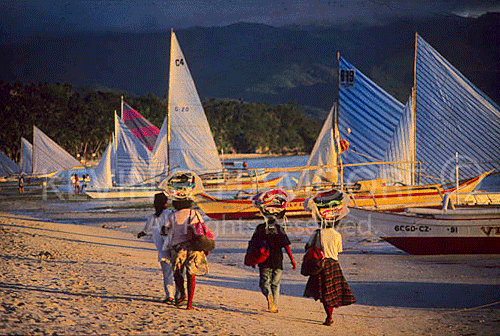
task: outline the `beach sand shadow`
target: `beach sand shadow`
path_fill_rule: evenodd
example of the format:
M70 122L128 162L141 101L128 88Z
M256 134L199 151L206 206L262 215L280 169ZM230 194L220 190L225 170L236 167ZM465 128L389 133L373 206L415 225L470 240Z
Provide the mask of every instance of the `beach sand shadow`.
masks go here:
M357 300L357 304L381 307L420 308L445 309L458 309L471 308L498 302L499 304L490 306L494 309L500 309L500 285L468 284L442 283L418 282L372 282L352 281L348 283ZM302 296L305 286L306 285L290 284L286 287L287 295Z

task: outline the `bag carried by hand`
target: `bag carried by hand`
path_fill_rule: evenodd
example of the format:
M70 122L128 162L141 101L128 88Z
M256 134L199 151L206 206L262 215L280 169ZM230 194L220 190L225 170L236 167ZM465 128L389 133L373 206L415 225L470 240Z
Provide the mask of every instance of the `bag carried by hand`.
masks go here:
M320 237L320 230L318 230L314 238L311 246L307 249L302 261L301 270L301 275L306 276L316 275L320 273L324 267L324 254L321 248L316 245L316 242L319 234Z
M204 221L199 218L199 214L196 211L196 216L197 222L192 224L193 232L192 247L194 251L200 251L209 252L215 248L215 240L214 235L211 229L205 225ZM191 217L189 217L189 221L191 222Z
M254 266L262 263L266 261L269 256L269 248L267 242L264 240L251 240L248 245L244 260L244 265L249 266Z

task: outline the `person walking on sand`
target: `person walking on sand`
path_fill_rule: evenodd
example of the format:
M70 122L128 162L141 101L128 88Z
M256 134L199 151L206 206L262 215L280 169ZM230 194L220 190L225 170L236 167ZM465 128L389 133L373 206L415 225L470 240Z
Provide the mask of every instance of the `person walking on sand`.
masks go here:
M173 270L172 265L168 256L164 250L164 245L169 245L164 242L168 239L168 235L161 235L161 228L165 226L168 215L173 211L165 209L168 205L168 197L162 192L154 195L154 202L155 212L153 215L149 216L142 231L137 234L137 239L150 234L158 252L158 260L162 269L164 290L167 297L161 302L172 305L174 304L175 291L173 279Z
M307 282L304 294L305 297L310 297L321 301L327 315L324 325L329 326L333 323L332 315L333 313L333 308L353 304L356 300L348 285L344 277L338 261L338 255L342 250L342 238L340 233L336 229L341 219L347 215L349 211L347 206L349 197L342 192L334 189L323 192L320 192L310 199L306 200L304 205L305 209L311 211L313 216L320 228L315 231L306 245L306 250L310 247L314 245L322 249L324 256L324 266L319 274L310 276Z
M268 303L268 310L274 313L278 313L278 303L283 266L283 253L282 249L285 248L286 252L290 259L293 271L297 268L290 247L291 243L282 226L278 225L278 220L283 218L285 214L287 204L291 198L289 194L279 189L272 189L255 195L253 199L254 206L258 208L264 217L265 222L257 225L250 242L265 241L269 249L269 257L263 262L259 264L259 286Z
M167 179L166 186L167 191L172 200L172 205L176 211L172 213L168 216L167 225L170 229L170 235L171 239L169 252L174 271L174 280L179 297L174 304L179 307L186 303L186 309L193 310L193 303L196 281L196 276L206 275L208 272L207 252L193 250L192 246L193 232L193 225L203 223L202 215L195 209L193 209L194 202L192 198L192 194L197 184L202 183L194 173L188 172L182 172L174 174ZM184 273L186 273L187 281L187 301L186 299L184 283Z

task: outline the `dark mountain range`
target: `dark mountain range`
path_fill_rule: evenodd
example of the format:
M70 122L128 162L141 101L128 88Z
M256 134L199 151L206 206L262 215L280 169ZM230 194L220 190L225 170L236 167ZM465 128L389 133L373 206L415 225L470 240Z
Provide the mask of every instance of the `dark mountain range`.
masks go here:
M202 100L213 98L232 99L273 104L293 102L321 118L332 103L333 56L337 50L352 64L403 103L409 94L413 78L414 33L417 32L467 77L496 102L500 101L500 13L490 13L476 19L448 16L422 21L401 21L381 27L341 26L289 26L280 28L257 24L236 24L224 27L201 28L197 27L176 32ZM66 82L92 90L106 88L138 95L150 93L163 98L167 90L170 32L140 34L124 33L81 34L57 38L40 38L19 44L0 46L0 80L26 82Z

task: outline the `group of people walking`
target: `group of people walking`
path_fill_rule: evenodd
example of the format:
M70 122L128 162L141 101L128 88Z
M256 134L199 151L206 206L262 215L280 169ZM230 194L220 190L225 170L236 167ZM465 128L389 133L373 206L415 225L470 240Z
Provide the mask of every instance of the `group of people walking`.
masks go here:
M197 175L188 172L171 178L167 183L166 193L156 194L154 199L155 213L149 217L143 229L137 236L151 235L158 251L158 259L161 266L166 297L163 302L181 307L186 304L186 309L193 309L193 300L197 275L204 275L208 273L207 251L194 251L192 244L194 226L198 223L203 223L203 216L193 206L192 193L196 187ZM342 250L342 237L336 229L340 221L348 212L345 194L337 190L330 190L316 195L305 202L305 207L310 210L319 227L312 235L305 246L307 250L314 245L323 251L324 256L323 267L319 273L309 276L303 296L314 298L322 303L327 316L323 325L331 325L333 321L332 316L334 308L351 304L356 301L342 273L338 260L338 255ZM253 204L257 207L264 218L264 222L256 227L250 242L264 242L268 251L268 257L259 263L259 286L266 299L269 312L277 313L283 267L284 250L288 256L293 270L298 267L291 250L291 243L280 221L285 217L287 204L291 201L289 194L278 188L256 194L253 199ZM167 209L169 197L172 201L173 211ZM187 281L187 297L185 293L185 276Z
M87 185L91 180L90 175L88 174L84 174L80 177L75 173L73 174L72 174L70 178L72 186L73 189L75 194L79 194L83 192L87 186Z

